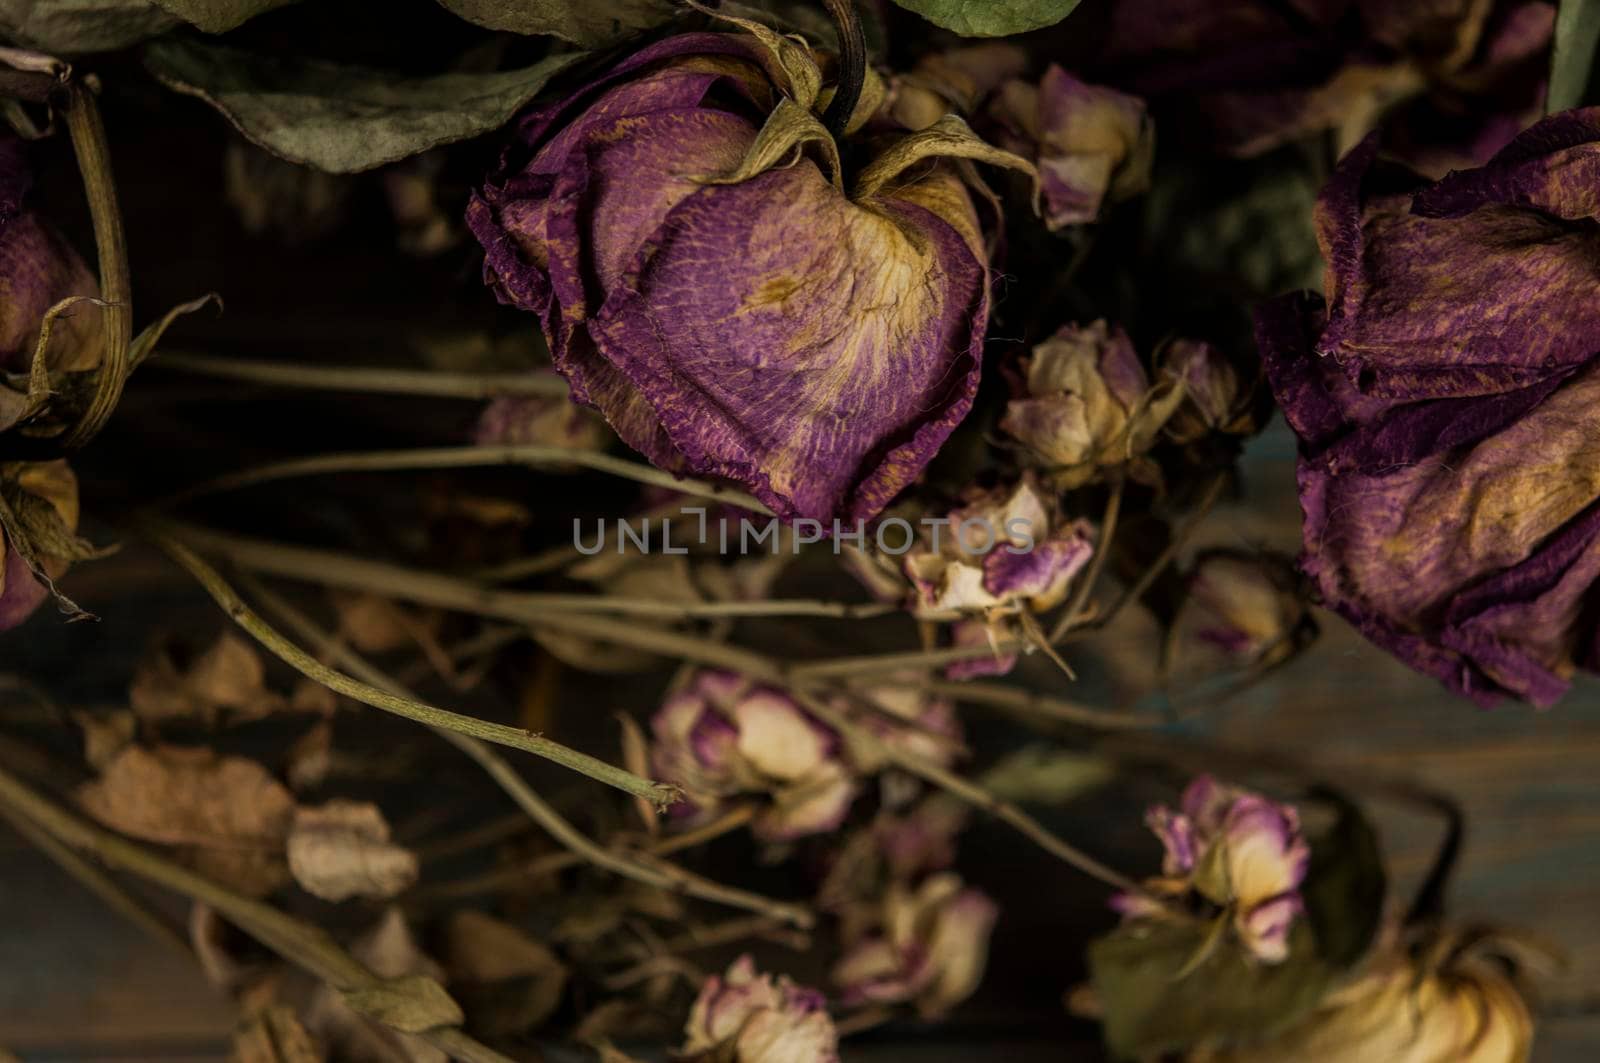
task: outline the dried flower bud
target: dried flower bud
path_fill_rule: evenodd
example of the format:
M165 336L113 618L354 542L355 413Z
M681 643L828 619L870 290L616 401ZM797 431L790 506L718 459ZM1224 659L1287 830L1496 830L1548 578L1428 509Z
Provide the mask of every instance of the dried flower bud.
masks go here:
M795 985L788 977L758 974L751 956L737 958L724 975L709 977L701 989L686 1025L682 1054L690 1060L720 1063L839 1063L838 1036L820 992Z
M1145 820L1164 846L1163 877L1148 883L1154 892L1175 896L1194 891L1210 902L1231 911L1234 930L1243 945L1263 963L1277 963L1287 958L1290 928L1304 906L1298 891L1308 867L1311 849L1301 834L1297 809L1201 775L1185 789L1178 812L1162 804L1151 808ZM1116 898L1113 905L1129 917L1157 916L1163 910L1140 897L1126 894Z
M683 690L669 697L652 719L654 769L661 778L681 786L688 793L690 814L707 813L725 799L740 794L766 795L772 802L753 822L752 830L765 841L785 841L838 828L857 792L856 782L844 763L838 736L783 692L752 684L731 673L702 671Z
M1104 469L1126 465L1141 457L1155 441L1159 431L1182 399L1183 392L1169 382L1154 389L1125 331L1098 320L1089 326L1068 325L1035 349L1026 363L1026 396L1010 401L1000 428L1023 445L1029 457L1051 471L1052 481L1067 489L1093 481Z
M914 588L914 611L920 618L945 619L965 615L995 621L1024 611L1043 612L1063 602L1074 578L1093 554L1093 529L1087 522L1058 520L1032 476L1026 476L1014 486L975 491L905 558L905 571Z
M28 538L25 544L13 539L4 526L0 524L0 633L19 625L49 596L50 589L38 578L28 560L29 555L49 579L58 578L70 562L81 555L81 544L74 537L79 515L77 481L65 460L39 463L22 463L8 467L0 466L0 496L16 519L16 531Z
M1368 973L1329 994L1311 1014L1282 1033L1252 1045L1193 1053L1190 1063L1275 1063L1282 1060L1316 1063L1526 1063L1535 1031L1528 1004L1512 979L1496 963L1469 951L1454 955L1438 967L1397 950L1372 962Z
M1168 346L1160 358L1161 376L1181 388L1184 398L1165 425L1165 434L1179 444L1193 443L1212 433L1251 434L1258 428L1251 414L1252 397L1249 389L1241 386L1238 372L1217 347L1201 341L1179 339Z
M969 996L981 982L987 960L990 935L999 910L981 891L965 887L961 879L950 872L932 876L914 890L898 883L890 886L873 921L860 929L831 974L846 1005L913 1003L924 1017L939 1017Z
M540 315L557 370L569 380L575 400L599 408L624 441L662 468L737 480L783 517L869 519L912 482L970 408L978 385L989 302L987 253L976 210L956 167L937 160L957 155L1030 170L1027 162L984 144L956 117L891 143L846 184L837 143L819 121L821 74L810 53L792 39L749 33L671 36L635 54L574 96L524 117L515 144L470 205L468 223L486 250L486 278L502 300Z
M1277 554L1218 550L1201 553L1187 578L1188 592L1173 624L1168 646L1170 679L1176 686L1223 672L1254 668L1269 668L1287 659L1315 633L1315 624L1305 600L1297 593L1297 579L1290 559Z
M79 256L52 227L24 206L33 179L22 141L6 131L0 133L0 372L26 375L32 366L47 311L66 298L98 296L98 285ZM67 310L55 319L45 354L45 367L52 373L93 369L102 358L103 344L99 312L80 308ZM27 396L0 384L0 429L8 428L28 410Z
M1085 83L1052 63L1037 86L1021 79L1006 83L987 109L987 117L1003 131L993 138L1001 146L1035 162L1039 172L1047 226L1050 230L1097 221L1105 205L1138 196L1149 188L1154 154L1154 129L1142 100L1115 90Z
M920 130L930 127L947 114L953 113L969 118L978 114L996 90L1009 81L1021 76L1027 67L1027 53L1022 49L1006 41L987 41L948 51L930 54L919 59L911 72L891 78L883 113L890 125L905 129Z
M862 727L888 746L941 766L949 766L965 752L961 722L954 703L948 699L930 695L917 687L917 674L899 674L883 684L853 688L851 699L841 699L841 708L855 716ZM872 775L884 769L888 762L866 750L851 749L852 761L861 772ZM870 704L870 709L856 708L863 701Z

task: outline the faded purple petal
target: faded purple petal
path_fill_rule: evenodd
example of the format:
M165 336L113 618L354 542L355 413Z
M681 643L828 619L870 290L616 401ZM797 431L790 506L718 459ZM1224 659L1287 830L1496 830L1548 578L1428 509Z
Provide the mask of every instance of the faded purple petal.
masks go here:
M1263 902L1239 913L1235 920L1235 925L1245 945L1258 960L1267 964L1279 963L1288 958L1290 933L1295 919L1304 912L1304 904L1299 894L1287 894Z
M1314 301L1297 296L1270 304L1258 315L1258 339L1275 393L1302 441L1300 481L1306 544L1302 565L1328 603L1379 644L1413 666L1486 703L1505 693L1543 705L1557 700L1593 639L1594 619L1584 607L1600 570L1594 511L1600 495L1600 446L1589 424L1600 390L1600 307L1593 298L1600 252L1592 180L1585 180L1600 132L1600 111L1555 115L1518 137L1488 165L1428 184L1409 174L1373 165L1370 142L1345 161L1323 198L1319 219L1330 262L1330 299L1325 318Z
M775 95L742 37L691 35L665 40L572 99L524 119L519 145L472 203L468 221L486 249L486 276L501 298L541 315L557 369L569 378L575 400L598 407L625 441L664 469L735 479L785 517L870 518L912 481L968 410L977 388L988 303L988 274L975 211L954 171L935 167L861 205L844 197L809 156L730 185L705 180L735 170L754 140Z
M1187 815L1175 813L1165 805L1157 805L1148 810L1145 820L1146 824L1163 845L1163 874L1170 876L1182 876L1192 871L1199 859L1200 848L1193 822Z

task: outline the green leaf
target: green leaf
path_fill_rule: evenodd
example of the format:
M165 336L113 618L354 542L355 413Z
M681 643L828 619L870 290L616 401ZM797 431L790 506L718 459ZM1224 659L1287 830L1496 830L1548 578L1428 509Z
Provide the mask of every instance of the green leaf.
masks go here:
M179 24L179 19L155 6L150 0L0 0L0 38L62 57L120 49L166 32Z
M145 51L145 64L160 81L177 91L204 99L218 110L249 140L279 157L329 172L348 173L369 169L501 127L555 76L583 56L582 52L549 57L525 69L492 73L455 73L418 77L300 59L259 55L205 42L169 40L153 42Z
M900 6L920 15L939 26L965 36L994 37L1023 33L1055 24L1063 19L1078 6L1079 0L895 0Z
M1110 1050L1119 1058L1149 1057L1184 1050L1206 1041L1262 1037L1288 1026L1315 1007L1331 983L1334 972L1317 957L1311 932L1302 922L1293 932L1289 959L1273 966L1253 961L1231 934L1213 944L1207 939L1213 929L1209 923L1146 919L1129 922L1091 943L1088 954L1091 978L1105 1010L1104 1031Z
M1115 768L1106 760L1087 754L1062 750L1045 745L1031 745L1023 748L1007 756L984 773L980 781L981 785L1002 800L1020 803L1063 804L1108 782L1115 774Z
M1551 71L1545 112L1552 113L1577 107L1586 100L1597 47L1600 42L1600 0L1561 0L1557 10Z
M300 0L153 0L157 6L208 33L222 33L232 29L257 16L273 9L295 3Z
M1324 835L1311 840L1311 861L1301 892L1307 908L1307 919L1315 935L1320 956L1338 969L1350 966L1364 956L1376 935L1382 919L1387 884L1382 855L1374 828L1356 806L1338 795L1324 794L1339 810L1338 820Z
M384 980L361 988L343 990L342 996L352 1009L371 1019L404 1033L417 1033L444 1026L458 1026L464 1021L464 1015L460 1007L437 981L422 974Z
M527 35L552 35L585 47L604 47L637 32L657 26L673 16L674 7L664 0L437 0L441 5L460 18L491 29Z

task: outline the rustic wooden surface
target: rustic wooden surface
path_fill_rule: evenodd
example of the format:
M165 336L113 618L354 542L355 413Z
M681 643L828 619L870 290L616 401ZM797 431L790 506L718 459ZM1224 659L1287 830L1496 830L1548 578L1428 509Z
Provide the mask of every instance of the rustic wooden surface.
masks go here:
M1546 1012L1535 1058L1552 1063L1586 1063L1600 1057L1600 702L1600 682L1583 680L1564 704L1544 714L1513 708L1484 712L1455 699L1366 645L1335 618L1324 617L1324 639L1308 656L1228 705L1175 730L1242 748L1288 751L1325 763L1362 765L1425 781L1458 797L1469 814L1468 844L1452 896L1457 916L1523 926L1566 951L1568 966L1544 983ZM0 1045L28 1060L210 1060L223 1058L230 1010L184 959L151 943L8 832L0 831ZM1105 918L1096 893L1050 865L1016 853L1018 842L997 827L979 827L971 876L998 893L1018 882L1037 896L1032 907L1009 908L996 940L995 970L1019 970L1033 988L986 989L978 1012L949 1037L888 1034L850 1045L847 1060L927 1060L1096 1058L1090 1032L1069 1022L1024 1020L1057 999L1077 967L1068 945ZM47 615L0 643L0 673L22 674L68 704L112 703L156 621L208 629L220 622L197 595L145 551L133 549L82 574L71 589L106 618L100 625L59 629ZM1261 542L1292 549L1297 535L1290 444L1279 430L1257 443L1248 464L1248 505L1223 505L1205 529L1209 543ZM1059 828L1135 872L1154 858L1148 841L1125 829L1138 810L1096 808L1057 821ZM1393 866L1402 882L1415 879L1437 843L1437 823L1408 809L1374 805ZM1094 647L1113 690L1135 698L1149 671L1137 620ZM1052 938L1064 944L1059 955L1038 947ZM0 705L14 705L14 693L0 693Z

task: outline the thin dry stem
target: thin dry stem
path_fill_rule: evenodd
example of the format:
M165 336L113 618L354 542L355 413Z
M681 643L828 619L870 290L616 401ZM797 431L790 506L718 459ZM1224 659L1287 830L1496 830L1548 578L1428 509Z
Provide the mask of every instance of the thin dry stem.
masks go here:
M570 392L564 381L551 375L529 372L497 374L454 373L442 371L321 365L181 353L163 352L146 365L224 379L311 390L423 396L467 400L484 400L504 396L531 396L565 399Z
M356 680L322 664L255 614L218 572L162 526L150 522L142 526L146 535L196 578L230 618L276 656L307 677L354 700L430 726L536 754L630 794L666 806L677 799L677 788L650 781L589 755L524 730L477 719L394 694Z
M1065 699L1051 697L1020 688L978 681L946 681L929 679L921 683L922 688L935 695L970 704L985 705L1081 726L1106 730L1139 730L1161 727L1164 721L1158 718L1119 713L1093 708Z
M761 502L743 491L700 480L678 477L644 464L586 450L534 445L488 445L329 454L268 464L220 476L174 494L158 503L159 508L171 507L207 495L280 480L337 473L403 471L504 466L536 467L548 472L562 473L588 469L769 515L771 511Z
M671 863L651 857L638 858L600 846L565 819L528 784L503 757L482 741L443 728L434 728L440 736L476 762L526 814L577 858L626 878L651 886L746 910L802 927L812 925L812 916L804 908L717 883ZM336 639L280 597L257 585L251 592L285 624L353 674L398 697L414 700L416 695Z
M1006 823L1059 859L1119 891L1149 896L1142 886L1061 839L1019 808L998 798L980 786L928 760L895 745L888 744L859 726L846 714L807 689L794 689L793 693L813 715L843 735L848 743L862 745L879 757L920 778Z
M1049 642L1053 644L1058 642L1086 616L1089 600L1111 552L1119 520L1125 482L1119 477L1112 481L1108 498L1101 522L1099 541L1088 566L1071 600L1050 632Z
M341 991L386 989L390 984L344 950L323 929L240 894L56 805L4 770L0 768L0 804L13 816L24 818L65 845L89 855L111 867L121 869L207 905L271 949ZM419 1034L455 1058L473 1063L513 1063L455 1028L439 1028Z

